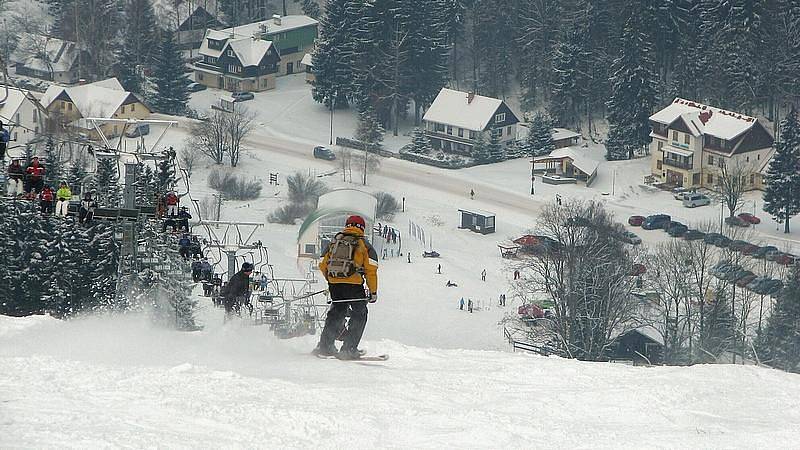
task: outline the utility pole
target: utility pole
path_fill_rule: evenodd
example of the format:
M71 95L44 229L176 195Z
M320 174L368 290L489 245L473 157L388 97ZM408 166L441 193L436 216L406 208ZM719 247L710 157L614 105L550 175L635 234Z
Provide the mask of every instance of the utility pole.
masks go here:
M220 221L221 213L221 208L224 198L222 194L220 193L218 194L214 193L216 194L212 194L216 199L215 221Z

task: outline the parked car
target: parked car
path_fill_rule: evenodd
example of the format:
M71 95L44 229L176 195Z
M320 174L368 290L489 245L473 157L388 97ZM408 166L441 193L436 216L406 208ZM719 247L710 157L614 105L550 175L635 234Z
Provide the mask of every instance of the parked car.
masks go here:
M745 227L749 227L750 223L736 216L731 216L724 219L724 223L730 226Z
M685 196L682 202L684 207L692 208L700 206L705 206L710 204L711 202L710 198L702 194L694 193Z
M729 261L721 261L711 268L709 272L714 276L721 279L731 273L733 273L741 269L739 266Z
M233 97L234 102L240 102L254 99L254 94L251 92L233 92L231 95L232 99Z
M683 200L684 194L690 191L683 187L676 187L671 190L673 197L677 200Z
M783 282L780 280L763 277L757 277L746 286L747 289L759 295L771 295L779 293L783 287Z
M129 138L134 138L144 136L150 133L150 125L146 124L138 123L126 131L125 136Z
M704 239L706 235L705 233L698 230L690 229L683 236L684 239L689 240L697 240Z
M749 245L749 243L743 240L735 240L731 241L728 247L731 250L736 252L740 252L745 246Z
M684 235L688 231L688 227L682 223L676 222L671 222L666 230L669 235L673 237L680 237Z
M744 288L753 280L757 277L754 273L750 271L745 271L748 273L743 274L743 275L736 278L735 281L736 286L743 288Z
M642 243L642 239L635 234L629 231L623 231L620 235L619 239L624 242L633 245L637 245Z
M193 82L195 83L190 83L186 89L190 92L197 92L202 91L207 89L207 86L200 83L199 83Z
M669 215L663 214L655 214L647 217L642 224L642 228L646 230L663 229L670 222L671 218Z
M313 155L315 158L329 160L331 161L336 159L336 155L335 155L334 151L324 146L316 146L313 150Z
M780 255L775 258L775 262L781 265L787 266L794 265L796 262L796 258L794 255L786 253L781 253Z
M751 244L749 243L743 247L740 251L742 254L750 256L754 254L759 248L757 245Z
M729 246L731 240L725 236L719 233L707 233L704 238L704 242L708 244L714 245L721 248L725 248Z
M628 220L628 224L632 226L642 226L643 222L645 221L645 217L640 215L632 215L634 216L630 216Z
M758 259L766 259L767 254L771 252L779 252L779 250L774 246L762 246L764 247L760 247L755 251L753 252L751 256Z
M752 214L748 213L741 213L736 216L743 220L751 224L758 224L762 221L760 219Z
M741 268L727 273L721 278L726 281L735 282L741 278L753 273L748 270Z

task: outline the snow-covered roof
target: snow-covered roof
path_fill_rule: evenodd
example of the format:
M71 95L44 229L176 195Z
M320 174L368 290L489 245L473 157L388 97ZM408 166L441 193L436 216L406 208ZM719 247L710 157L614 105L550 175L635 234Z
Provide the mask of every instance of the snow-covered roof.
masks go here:
M313 59L312 54L308 53L306 53L301 60L301 64L305 66L313 67Z
M175 29L188 19L195 11L201 8L205 9L208 13L214 16L214 12L218 10L218 8L216 0L203 0L203 2L182 2L177 4L172 0L151 0L154 12L158 23L164 28Z
M272 45L272 41L266 41L258 39L253 39L248 37L234 40L228 41L222 51L224 52L228 47L233 50L244 67L257 66L269 50Z
M694 151L677 148L673 146L665 146L662 151L666 152L671 153L686 157L690 157L694 155Z
M20 33L19 42L10 59L13 63L21 64L30 69L45 72L59 72L66 72L72 69L77 60L78 54L75 43L71 41L67 41L52 37L28 33Z
M29 95L27 91L11 87L8 87L8 97L0 105L0 119L4 124L8 125L9 123L13 124L14 118L13 117ZM5 97L5 86L0 86L0 97Z
M636 328L628 330L623 333L612 333L612 338L615 339L620 336L627 334L631 332L637 332L642 335L646 337L659 344L663 345L664 343L662 334L655 328L650 325L643 325Z
M553 128L552 133L552 139L555 141L567 139L578 138L582 135L574 131L562 128Z
M732 112L680 98L676 98L671 104L650 117L652 121L666 125L670 125L682 117L694 136L698 136L707 134L725 140L732 140L752 128L756 122L755 118L738 113Z
M92 83L70 87L51 85L43 95L39 102L47 109L57 97L64 93L69 97L82 117L90 117L111 118L125 101L132 94L124 90L116 78L113 78Z
M479 209L473 208L462 208L458 209L459 212L463 212L480 215L486 217L493 217L496 215L495 213Z
M483 131L493 118L495 113L503 103L500 99L476 95L469 101L470 93L443 88L437 96L423 117L425 121L440 123L475 131Z
M572 165L584 173L591 177L596 171L600 162L584 155L579 148L571 147L564 147L555 150L548 155L537 158L535 160L557 159L568 158L572 161Z
M271 19L219 30L208 30L206 37L217 40L223 40L232 38L248 37L264 34L267 36L309 26L317 25L318 21L310 17L303 15L288 15L279 18L280 24L276 23L278 19Z

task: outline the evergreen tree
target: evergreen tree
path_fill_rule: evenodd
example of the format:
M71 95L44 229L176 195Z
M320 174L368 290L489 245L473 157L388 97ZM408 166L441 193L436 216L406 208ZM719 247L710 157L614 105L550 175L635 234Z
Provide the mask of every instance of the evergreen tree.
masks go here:
M302 10L305 15L317 19L320 15L321 11L319 5L316 0L302 0L301 6Z
M585 29L576 29L569 33L565 40L558 44L553 55L552 95L548 110L560 125L571 126L580 126L579 112L584 106L588 96L589 85L588 72L585 67L588 57L587 44L587 35Z
M767 319L766 325L755 341L755 347L761 361L773 367L792 372L800 373L800 269L795 268L786 285L777 298L771 314Z
M159 162L156 180L156 184L159 194L163 195L170 190L174 189L176 182L174 167L171 158L166 158Z
M154 59L153 72L151 81L154 87L154 93L150 103L156 111L168 114L179 115L186 111L189 95L188 90L189 80L184 72L184 61L179 48L175 42L175 33L169 30L163 30L160 44L157 49Z
M705 351L699 354L700 359L708 358L707 352L717 357L730 349L734 342L734 336L736 324L736 320L732 313L730 300L727 296L724 286L718 286L715 290L713 299L710 305L706 306L705 313L705 318L703 327L700 331L700 347Z
M351 62L353 39L354 21L359 17L348 14L347 5L351 2L347 0L327 0L324 13L319 23L319 34L314 52L312 53L313 71L315 79L312 83L312 93L314 100L329 107L345 107L352 96L353 68Z
M500 141L503 129L502 128L498 128L493 125L490 129L490 136L489 141L486 147L489 157L489 162L499 162L505 160L505 149L503 145Z
M764 194L764 211L770 214L780 223L784 223L784 232L789 234L789 226L790 218L800 213L800 123L796 109L793 106L786 118L782 121L780 140L776 145L776 151L769 165L768 171L764 178L766 186Z
M356 139L362 142L369 148L375 147L383 141L383 135L384 131L372 110L368 108L360 114L359 122L355 134Z
M67 170L66 180L68 185L71 189L73 194L81 194L82 185L87 175L86 164L86 160L83 158L76 158L71 162L68 172Z
M541 113L537 113L531 122L529 131L525 141L525 152L532 156L542 156L550 154L555 148L552 132L552 123L549 117Z
M618 150L626 147L629 153L623 157L632 158L635 149L647 146L651 140L649 118L655 105L656 89L656 76L653 70L653 46L643 29L646 21L635 12L630 15L624 28L621 46L621 54L614 62L612 69L612 95L608 102L609 140L614 144L614 150L609 149L607 155L614 159L618 159L623 156ZM612 140L612 129L614 134Z
M472 151L472 155L475 161L480 164L485 164L491 162L491 157L488 146L486 142L485 137L483 132L478 132L474 143Z
M60 155L52 138L48 137L44 149L44 157L46 164L46 169L44 178L46 186L57 187L63 179L63 168L60 159Z
M94 186L97 191L96 200L98 205L106 207L119 207L121 196L121 190L118 183L118 174L116 161L110 158L98 158L97 169Z
M125 15L126 19L124 28L122 32L123 37L122 44L117 56L117 75L120 82L126 90L138 93L144 93L143 84L142 69L151 67L155 50L158 44L158 30L152 5L149 0L131 0L125 4Z
M473 7L474 32L478 45L478 52L481 56L479 78L478 83L481 93L489 96L503 98L508 90L509 78L513 71L512 57L515 44L511 30L515 29L514 18L515 6L504 0L475 0Z
M421 128L418 127L413 129L412 140L410 147L409 152L417 154L425 155L429 155L432 151L431 145L429 139L425 133Z
M516 39L520 47L519 79L522 87L521 98L522 108L528 111L533 110L539 99L544 100L549 97L549 86L553 81L555 52L558 46L564 19L563 13L564 7L560 0L544 0L540 1L526 1L520 2L520 18L519 35Z
M621 160L626 159L630 156L631 146L624 135L624 127L613 124L610 127L605 145L606 149L606 153L605 158L610 161L613 160Z
M135 187L135 200L137 205L143 205L154 206L154 201L155 195L159 193L158 186L154 171L151 167L140 162L137 166L137 181Z
M404 26L408 37L405 43L408 49L407 66L409 72L407 81L408 87L401 90L409 92L410 96L414 101L415 124L419 125L422 110L431 104L447 81L449 72L447 63L448 53L448 31L445 26L445 18L441 15L451 10L443 10L441 3L428 0L405 0L399 2L399 6L406 11L406 22Z

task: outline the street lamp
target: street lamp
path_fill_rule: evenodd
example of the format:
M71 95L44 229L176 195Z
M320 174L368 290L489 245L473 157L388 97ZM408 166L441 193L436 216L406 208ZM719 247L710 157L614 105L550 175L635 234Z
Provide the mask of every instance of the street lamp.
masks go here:
M338 92L335 92L333 98L330 99L330 139L329 144L333 146L333 127L334 113L336 97L338 97Z
M531 155L531 189L530 194L533 195L535 194L535 189L534 185L535 177L534 172L535 174L535 159L533 153Z

